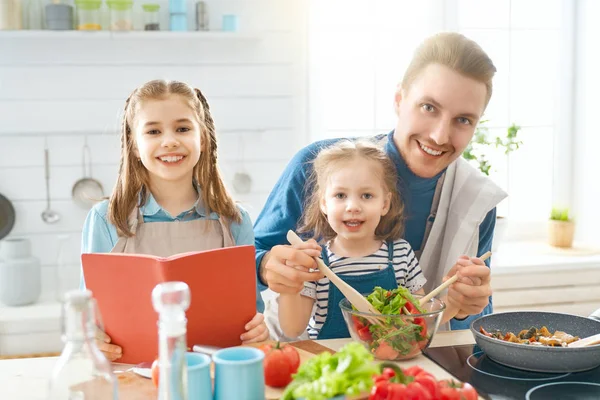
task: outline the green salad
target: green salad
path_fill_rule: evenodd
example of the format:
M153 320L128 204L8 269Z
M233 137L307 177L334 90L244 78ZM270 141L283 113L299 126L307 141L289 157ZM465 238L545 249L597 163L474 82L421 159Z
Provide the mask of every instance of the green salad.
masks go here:
M367 344L374 355L380 359L394 360L413 357L426 345L429 339L426 321L423 317L406 318L388 317L384 319L383 323L373 324L364 318L354 315L352 318L355 330L360 340ZM405 288L401 287L391 290L375 287L372 293L367 296L368 301L381 313L385 315L401 315L422 314L427 313L420 305L418 300Z
M298 399L315 400L325 400L340 395L355 395L369 391L373 385L372 377L379 372L371 354L359 343L353 342L344 346L335 354L324 352L308 360L301 365L293 380L287 387L281 399L286 400Z

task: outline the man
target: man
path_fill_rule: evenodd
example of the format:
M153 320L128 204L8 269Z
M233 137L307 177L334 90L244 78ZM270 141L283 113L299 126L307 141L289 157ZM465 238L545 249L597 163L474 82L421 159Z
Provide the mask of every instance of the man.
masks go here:
M427 292L458 272L460 279L448 288L448 300L461 309L451 323L451 329L465 329L477 315L492 313L489 261L487 265L478 258L491 249L495 220L495 207L507 194L470 166L460 156L473 136L476 127L492 95L492 79L496 70L488 56L476 43L457 33L441 33L426 39L417 50L395 95L395 110L398 117L395 129L382 139L387 153L394 162L399 176L398 189L405 204L405 238L415 250L427 280L425 288ZM309 145L296 154L275 186L255 224L257 274L260 282L277 293L299 293L306 281L316 281L324 276L319 272L310 272L316 265L312 256L319 256L319 246L312 240L300 247L313 250L306 252L287 245L286 234L289 229L296 229L302 214L305 197L312 189L304 186L311 172L311 162L320 149L331 144L334 139Z

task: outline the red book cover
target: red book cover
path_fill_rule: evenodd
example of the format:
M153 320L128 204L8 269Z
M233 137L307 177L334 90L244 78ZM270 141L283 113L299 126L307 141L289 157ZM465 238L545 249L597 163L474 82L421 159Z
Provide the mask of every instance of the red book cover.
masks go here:
M157 284L169 281L183 281L189 285L191 293L191 303L187 312L187 345L190 349L195 344L225 347L241 345L240 335L245 332L244 326L256 315L256 284L255 251L253 246L237 246L207 251L180 254L165 258L148 255L109 253L82 254L82 263L86 287L91 291L98 304L106 333L111 337L113 343L122 347L123 355L117 362L135 364L156 359L158 352L158 314L153 308L151 294Z

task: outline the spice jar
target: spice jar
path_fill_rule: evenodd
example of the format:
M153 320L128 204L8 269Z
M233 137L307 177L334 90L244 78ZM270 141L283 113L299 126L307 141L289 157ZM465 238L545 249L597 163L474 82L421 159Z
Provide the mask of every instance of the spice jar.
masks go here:
M100 11L101 4L101 0L76 0L75 3L77 11L78 22L77 23L77 30L101 30L102 28L100 18L101 18Z
M160 30L159 15L160 5L155 3L147 3L142 5L144 12L144 31L156 31Z
M133 13L132 8L133 4L133 0L108 0L107 3L110 10L110 30L117 31L129 31L133 29Z

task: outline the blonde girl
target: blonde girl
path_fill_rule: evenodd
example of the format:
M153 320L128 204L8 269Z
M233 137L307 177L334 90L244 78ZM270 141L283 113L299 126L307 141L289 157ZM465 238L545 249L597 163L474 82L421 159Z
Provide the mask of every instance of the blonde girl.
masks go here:
M251 220L246 211L237 206L225 187L217 165L217 144L214 124L208 103L201 91L181 82L173 81L153 80L134 90L125 103L121 134L121 158L117 182L110 198L98 204L89 212L83 228L82 253L133 253L150 254L164 257L185 252L206 250L237 245L254 245L254 239ZM241 339L244 343L265 340L268 333L262 314L258 313L247 325ZM123 351L103 333L97 343L111 361L118 359ZM262 311L263 304L257 289L257 309Z
M309 197L305 208L300 231L309 232L323 243L322 254L323 261L343 280L362 293L369 293L377 286L390 290L400 286L407 287L413 294L424 294L423 287L426 281L413 251L408 242L401 238L403 231L403 206L397 188L397 176L393 163L378 144L367 140L352 141L342 140L321 151L314 160L311 182L315 190ZM289 337L297 337L306 329L311 339L322 339L350 337L338 304L344 295L325 277L315 282L306 282L301 292L297 294L281 294L279 301L279 321L284 334Z

